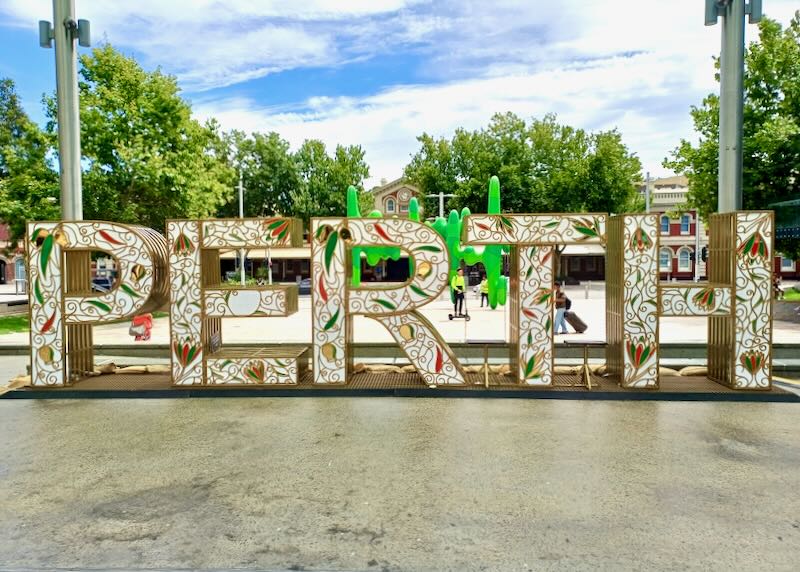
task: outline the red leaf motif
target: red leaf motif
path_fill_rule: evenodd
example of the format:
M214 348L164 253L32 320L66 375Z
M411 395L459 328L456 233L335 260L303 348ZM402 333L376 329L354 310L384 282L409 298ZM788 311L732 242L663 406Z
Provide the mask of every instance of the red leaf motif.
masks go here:
M55 310L54 312L51 316L45 323L42 328L41 333L45 333L50 330L55 320L56 314Z
M484 224L477 222L474 224L479 228L485 231L489 231L491 230L490 227Z
M278 235L289 226L289 222L287 221L280 225L272 231L272 236L274 237Z
M392 240L382 227L378 224L376 223L374 226L375 230L381 237L387 241L391 242Z
M326 290L324 284L323 276L321 274L319 280L318 284L318 288L320 296L323 302L327 302L328 300L328 295Z
M102 238L109 242L110 243L120 245L124 244L123 242L119 241L112 236L107 232L103 230L99 230L98 232Z
M522 309L523 314L529 318L534 319L537 317L535 313L530 310L526 308Z
M443 357L441 349L437 347L435 370L436 373L440 373L443 367Z

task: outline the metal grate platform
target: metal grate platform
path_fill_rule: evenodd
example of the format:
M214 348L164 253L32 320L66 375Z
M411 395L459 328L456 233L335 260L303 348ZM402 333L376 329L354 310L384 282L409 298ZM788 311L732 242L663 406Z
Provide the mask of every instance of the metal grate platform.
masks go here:
M297 385L270 385L183 387L172 387L169 374L110 374L85 379L65 388L26 388L6 393L5 398L149 398L197 397L316 396L397 396L420 397L502 397L558 399L645 400L768 401L800 401L800 396L775 386L769 391L735 391L703 377L662 377L660 390L633 390L621 388L612 380L595 376L592 383L600 385L590 390L580 384L578 375L555 375L555 385L548 387L533 387L516 384L507 376L496 374L489 375L489 387L485 388L483 374L467 374L467 384L463 386L441 386L437 388L428 388L416 373L387 374L369 373L354 374L347 385L322 386L311 383L312 374L308 371Z

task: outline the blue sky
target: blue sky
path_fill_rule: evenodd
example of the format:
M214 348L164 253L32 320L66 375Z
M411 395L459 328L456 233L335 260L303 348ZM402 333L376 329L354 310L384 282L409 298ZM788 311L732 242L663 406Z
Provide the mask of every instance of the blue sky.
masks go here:
M492 0L291 0L142 0L135 2L76 0L78 17L91 20L94 42L108 41L149 69L159 67L176 75L198 118L216 117L225 128L277 131L295 147L306 138L319 138L329 144L362 144L372 171L369 184L398 177L417 145L414 137L424 132L449 137L457 126L473 129L485 125L494 112L514 111L525 118L555 112L562 121L591 130L619 128L628 147L639 155L647 171L667 174L659 163L681 139L693 137L688 109L716 88L711 57L719 50L720 27L703 27L703 0ZM54 52L38 47L37 20L53 18L51 0L0 0L0 75L13 78L30 116L42 122L41 95L54 89ZM786 24L797 7L796 0L765 0L765 13ZM754 26L748 26L748 39L755 38Z

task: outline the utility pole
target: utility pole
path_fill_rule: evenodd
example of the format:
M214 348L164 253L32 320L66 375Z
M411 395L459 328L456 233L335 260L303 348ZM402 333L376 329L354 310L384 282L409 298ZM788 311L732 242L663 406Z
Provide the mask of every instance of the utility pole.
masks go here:
M427 197L439 197L439 217L444 218L444 201L445 197L452 197L456 195L452 194L444 194L442 190L438 193L434 194L426 194Z
M645 212L650 214L650 192L651 194L650 184L651 180L649 170L646 174L645 198Z
M706 0L705 11L705 25L716 25L718 17L722 17L722 38L720 60L719 158L718 191L718 212L733 212L742 208L742 146L744 43L745 38L744 17L748 15L750 24L760 22L762 14L762 0Z
M83 220L82 201L80 128L76 43L85 47L90 46L90 23L86 20L75 20L75 9L74 0L53 0L53 24L46 21L39 21L39 42L41 47L51 48L55 40L57 112L60 183L60 199L62 220Z
M243 174L240 166L239 171L238 196L239 200L239 217L244 219L243 196L244 191L243 186ZM246 281L245 274L245 250L243 247L240 251L240 271L241 285L244 286Z

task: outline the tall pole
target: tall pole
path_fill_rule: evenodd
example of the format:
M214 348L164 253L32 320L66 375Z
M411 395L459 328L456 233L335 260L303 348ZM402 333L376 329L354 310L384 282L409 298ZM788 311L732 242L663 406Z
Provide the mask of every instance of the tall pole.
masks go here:
M62 220L83 220L82 194L80 132L76 45L77 35L74 0L53 0L54 23L53 28L53 38L55 43L58 135L61 203Z
M444 194L442 190L438 193L425 195L431 197L438 197L439 201L439 217L444 219L444 197L452 197L456 195L452 194Z
M243 198L243 174L240 166L239 171L238 195L239 199L239 217L244 219ZM245 276L245 249L241 248L240 251L240 271L241 285L244 286L246 281Z
M699 266L701 261L700 240L700 220L696 209L694 213L695 225L695 250L694 273L694 281L698 282L700 278L700 270Z
M645 212L650 214L650 184L651 180L649 171L646 174L645 198Z
M720 78L719 147L718 207L719 212L733 212L742 208L742 132L743 98L744 46L744 30L745 0L730 0L723 4L719 4L719 12L722 17L722 41L720 61Z

